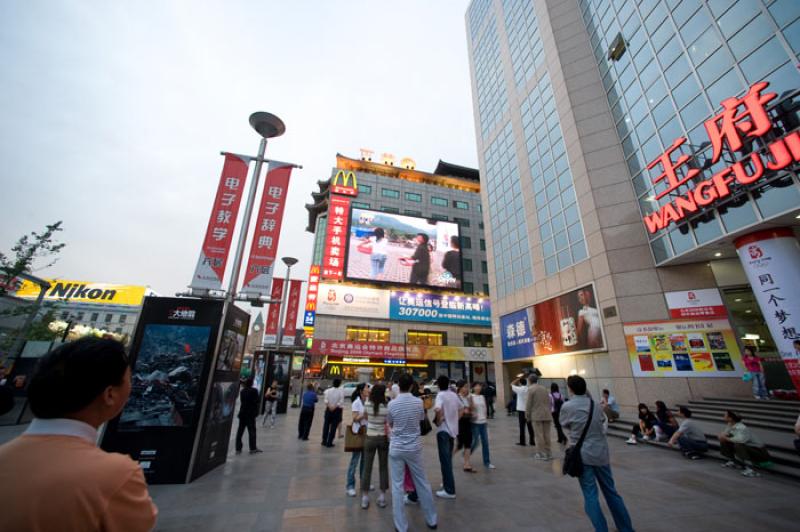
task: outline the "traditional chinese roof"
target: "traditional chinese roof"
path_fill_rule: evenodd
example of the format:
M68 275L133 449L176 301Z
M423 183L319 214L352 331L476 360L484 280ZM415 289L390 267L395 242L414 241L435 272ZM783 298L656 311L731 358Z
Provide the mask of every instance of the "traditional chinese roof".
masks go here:
M440 159L434 172L435 174L445 176L458 177L471 180L476 182L480 180L479 175L479 170L474 168L467 167L446 162Z

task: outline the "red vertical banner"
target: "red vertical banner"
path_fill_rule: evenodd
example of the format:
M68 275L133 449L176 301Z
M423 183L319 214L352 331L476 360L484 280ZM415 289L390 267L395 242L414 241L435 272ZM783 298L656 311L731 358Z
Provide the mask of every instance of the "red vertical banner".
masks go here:
M294 342L300 299L303 280L291 280L288 293L285 319L284 324L283 345L292 345Z
M272 345L276 344L280 317L280 310L284 285L284 280L279 278L273 278L270 296L270 299L277 301L270 304L264 333L264 340L265 344Z
M222 282L237 220L238 212L245 186L249 163L234 154L226 154L223 168L201 252L190 287L194 288L218 290L222 289Z
M331 195L328 213L328 220L323 261L321 275L322 279L342 280L344 273L344 263L348 237L348 222L350 202L349 198Z
M240 293L258 297L264 296L269 292L280 236L282 221L292 166L288 166L282 163L270 163L269 165L259 208L255 213L256 223L246 269L244 273L244 281Z

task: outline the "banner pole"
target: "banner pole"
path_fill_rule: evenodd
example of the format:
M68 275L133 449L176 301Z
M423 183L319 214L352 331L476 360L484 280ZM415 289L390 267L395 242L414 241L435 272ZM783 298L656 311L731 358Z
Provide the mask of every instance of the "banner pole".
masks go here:
M240 231L227 293L226 299L232 303L234 299L239 278L242 261L251 218L258 186L259 179L267 143L267 139L262 137L260 144L253 175L251 182Z

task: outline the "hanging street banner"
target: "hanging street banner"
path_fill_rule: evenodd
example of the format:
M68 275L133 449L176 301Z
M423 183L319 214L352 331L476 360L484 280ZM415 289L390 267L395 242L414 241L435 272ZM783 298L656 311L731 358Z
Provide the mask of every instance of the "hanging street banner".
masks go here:
M269 164L259 208L255 214L256 222L242 288L240 292L249 296L261 297L266 295L270 288L279 241L282 222L292 166L282 163L270 162Z
M280 278L273 278L270 296L270 299L278 301L270 304L264 331L264 339L265 345L273 345L277 342L277 338L280 316L280 309L284 286L284 280Z
M237 220L238 212L245 186L249 162L233 154L225 154L225 160L217 191L200 255L190 287L198 289L213 290L221 290L223 278Z
M322 279L335 280L339 281L343 279L345 254L348 231L348 225L350 202L349 197L330 195L330 205L328 211L327 229L325 243L325 249L321 274Z
M148 289L144 286L123 285L59 279L43 279L51 284L44 296L44 300L51 301L93 303L107 305L118 305L141 306ZM40 291L39 285L27 280L21 280L16 291L10 292L17 297L27 299L37 299Z
M491 326L491 308L489 298L484 298L461 296L451 296L432 293L392 291L390 296L389 319L407 321L445 323L480 326Z
M300 297L301 295L303 280L291 280L289 285L284 326L284 331L282 341L282 345L292 345L294 344Z

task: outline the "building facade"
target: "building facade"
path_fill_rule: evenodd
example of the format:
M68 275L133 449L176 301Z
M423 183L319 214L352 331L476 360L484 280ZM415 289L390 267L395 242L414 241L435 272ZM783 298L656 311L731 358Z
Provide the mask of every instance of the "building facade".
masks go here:
M800 3L788 1L744 0L473 0L466 14L477 143L482 179L495 339L499 386L525 366L535 365L549 378L584 375L595 393L610 387L623 407L661 399L672 402L700 396L749 394L749 385L742 382L741 352L748 347L761 352L769 386L776 394L797 389L800 324L797 320L798 236L800 139L797 135L798 53L800 49Z
M433 173L418 171L413 160L405 159L396 165L393 160L372 161L367 151L361 160L338 155L329 179L319 182L319 191L313 194L307 230L315 235L305 319L306 335L312 338L310 355L323 358L323 376L357 380L390 379L400 371L409 371L425 381L443 373L454 379L469 378L494 381L493 364L489 364L491 343L489 288L478 171L441 162Z

